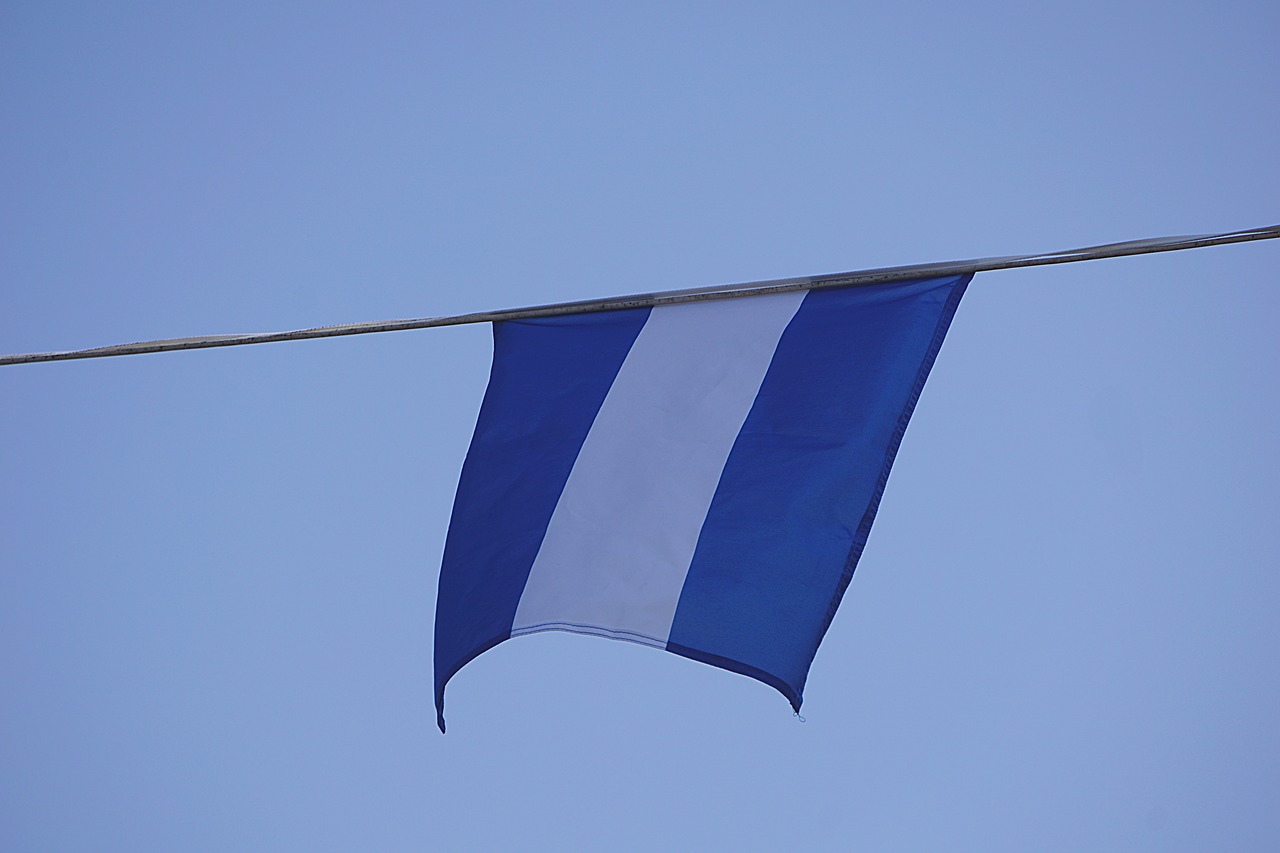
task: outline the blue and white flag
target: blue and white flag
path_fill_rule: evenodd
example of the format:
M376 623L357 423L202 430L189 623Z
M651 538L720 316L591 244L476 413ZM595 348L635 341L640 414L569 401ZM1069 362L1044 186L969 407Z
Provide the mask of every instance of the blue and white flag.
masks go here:
M571 631L648 645L756 678L780 691L798 712L807 673L862 552L901 438L970 276L963 275L894 284L818 290L494 323L495 351L490 380L458 487L440 575L435 638L435 697L441 731L445 684L467 661L511 637L547 630Z

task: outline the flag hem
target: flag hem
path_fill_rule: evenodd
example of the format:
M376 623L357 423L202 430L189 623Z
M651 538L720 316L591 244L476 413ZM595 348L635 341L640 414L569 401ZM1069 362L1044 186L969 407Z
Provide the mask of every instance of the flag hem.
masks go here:
M664 650L686 658L755 679L777 690L787 699L794 711L798 714L802 700L801 694L780 678L759 668L722 656L688 647L675 643L668 642Z
M442 734L447 731L444 716L444 693L448 683L461 669L481 655L510 639L545 632L561 632L620 641L668 652L685 658L752 678L774 688L784 696L797 714L800 709L801 695L781 678L751 665L729 658L670 642L664 643L653 638L637 639L644 635L624 636L615 630L560 622L525 628L505 636L498 637L484 643L450 669L440 685L435 698L437 725Z
M444 694L448 683L461 669L481 655L509 639L511 635L507 634L494 638L479 645L452 666L436 688L435 693L435 703L438 728L442 734L446 732L446 726L444 716Z
M935 327L932 339L919 368L909 396L900 415L893 435L886 449L884 463L874 492L857 530L839 583L830 603L809 662L810 666L831 624L852 579L868 538L900 445L921 393L942 346L963 294L973 277L973 273L961 275L952 290ZM798 713L804 686L802 682L793 705ZM809 667L805 668L806 681Z

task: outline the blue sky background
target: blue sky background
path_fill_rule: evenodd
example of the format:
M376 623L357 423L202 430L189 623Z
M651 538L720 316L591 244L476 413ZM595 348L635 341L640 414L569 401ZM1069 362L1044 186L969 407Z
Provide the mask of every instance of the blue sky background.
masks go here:
M966 297L906 437L862 564L810 673L803 725L774 691L747 678L628 644L550 633L503 644L451 682L449 736L434 730L429 671L435 582L455 484L488 373L489 329L468 327L258 347L0 368L0 841L4 850L1273 850L1280 846L1280 404L1280 245L1264 243L977 276ZM1272 2L776 4L177 4L9 2L0 7L0 350L17 352L404 317L1267 225L1280 221L1278 6Z

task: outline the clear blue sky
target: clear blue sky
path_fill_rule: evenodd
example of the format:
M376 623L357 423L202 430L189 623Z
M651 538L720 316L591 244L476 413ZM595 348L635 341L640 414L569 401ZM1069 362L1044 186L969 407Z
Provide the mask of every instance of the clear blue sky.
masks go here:
M430 666L435 583L452 496L488 371L489 329L470 327L260 347L0 368L0 841L5 851L86 850L1274 850L1280 848L1280 379L1280 245L1265 243L980 276L971 285L912 423L859 571L810 673L803 725L774 691L744 677L629 644L551 633L510 642L478 659L450 684L450 734L434 730ZM1259 3L547 4L5 3L0 9L0 350L15 352L413 316L1273 224L1280 220L1278 5Z

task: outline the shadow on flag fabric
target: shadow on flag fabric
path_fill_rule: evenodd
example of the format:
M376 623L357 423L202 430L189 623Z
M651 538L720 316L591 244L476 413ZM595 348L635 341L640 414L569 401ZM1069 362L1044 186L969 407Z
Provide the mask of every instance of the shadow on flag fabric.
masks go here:
M508 638L549 630L589 634L651 646L758 679L780 691L798 713L809 668L863 551L900 440L969 279L966 275L891 284L814 290L497 323L490 381L459 482L440 575L435 628L435 701L442 732L445 685L466 663Z

